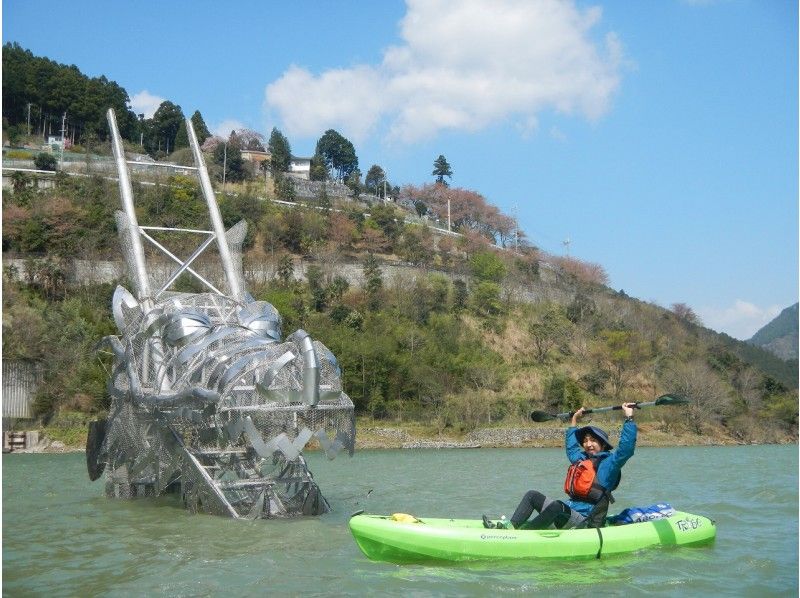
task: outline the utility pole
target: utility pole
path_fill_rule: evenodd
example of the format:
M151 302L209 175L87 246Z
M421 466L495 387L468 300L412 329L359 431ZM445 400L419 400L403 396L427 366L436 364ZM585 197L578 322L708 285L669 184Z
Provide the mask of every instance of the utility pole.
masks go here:
M60 167L63 171L63 160L65 141L65 132L66 114L66 110L62 116L61 139L60 165Z
M448 228L448 232L451 232L451 218L450 203L450 199L448 196L447 203L447 214Z
M31 105L30 101L27 105L27 134L29 137L31 132L30 125L30 111Z

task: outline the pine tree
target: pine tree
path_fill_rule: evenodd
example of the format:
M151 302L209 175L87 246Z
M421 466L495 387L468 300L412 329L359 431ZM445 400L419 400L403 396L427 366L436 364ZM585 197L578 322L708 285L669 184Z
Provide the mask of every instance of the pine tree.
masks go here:
M270 154L270 167L273 175L290 171L291 161L291 148L288 140L277 128L273 128L268 143L268 151Z
M449 186L447 182L445 182L444 177L451 178L453 173L451 168L446 159L443 155L439 155L434 164L434 169L432 173L436 178L436 182L445 186Z
M202 145L211 135L210 131L209 131L200 112L196 110L190 119L196 134L199 145Z

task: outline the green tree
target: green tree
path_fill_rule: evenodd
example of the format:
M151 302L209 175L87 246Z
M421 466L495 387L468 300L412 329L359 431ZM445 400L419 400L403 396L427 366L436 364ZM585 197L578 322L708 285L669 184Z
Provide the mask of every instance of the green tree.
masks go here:
M460 279L455 279L453 282L453 311L456 313L463 311L467 307L469 295L466 283Z
M407 225L403 231L396 250L399 256L405 261L413 265L426 265L430 263L433 257L431 249L433 244L433 240L429 228L416 225Z
M197 109L193 114L190 120L191 120L198 142L201 146L211 135L211 134L200 112Z
M373 206L370 212L370 220L376 224L386 237L392 243L398 238L403 226L403 219L393 205L389 204L382 204Z
M548 407L558 411L563 409L573 411L579 409L585 402L586 398L586 394L575 381L564 374L556 372L553 374L545 391L545 399Z
M344 182L346 186L350 189L353 198L357 198L362 189L361 180L361 171L357 168L347 176Z
M283 287L288 287L294 279L294 265L292 256L288 254L283 254L279 261L276 276Z
M349 281L340 275L336 275L328 286L327 292L330 298L335 301L340 301L349 288Z
M169 101L163 101L152 118L157 140L158 149L168 153L175 149L175 140L179 129L184 120L184 116L180 107Z
M506 269L505 265L495 252L488 250L482 250L474 253L470 259L470 267L472 275L479 280L497 283L501 282L506 274Z
M58 162L56 158L50 153L41 152L35 156L33 161L36 168L40 170L57 171Z
M372 165L368 171L364 180L364 184L368 192L373 192L379 197L384 197L383 188L383 184L386 179L385 171L378 165Z
M294 182L292 178L287 176L281 176L276 178L275 185L275 192L278 199L282 201L294 202L296 199L296 190Z
M189 146L188 133L185 120L182 120L179 126L177 134L175 138L175 149L185 148Z
M214 163L222 168L218 179L233 182L243 181L246 177L245 165L242 156L240 143L235 131L232 131L227 142L217 144L213 154Z
M481 281L475 287L473 291L473 308L476 314L485 317L493 317L502 314L502 304L500 298L500 287L496 283L485 281Z
M363 265L363 269L365 284L365 289L367 296L369 309L376 312L380 307L380 302L383 285L383 275L376 258L370 252L365 259Z
M277 128L273 128L269 138L267 150L270 154L270 165L271 171L274 175L289 172L291 164L291 148L288 140Z
M329 171L326 165L324 157L317 153L316 152L310 161L310 171L309 176L311 181L326 181L329 177Z
M327 307L328 297L324 283L322 271L320 267L316 264L312 264L307 267L306 276L311 297L311 306L314 311L321 312Z
M350 176L358 167L358 160L353 144L336 131L329 128L317 142L315 154L321 157L324 162L326 169L335 173L334 180L341 181L346 181Z
M451 178L453 173L451 167L443 155L439 155L434 164L434 169L431 174L436 177L436 182L448 187L448 183L443 179L446 177Z

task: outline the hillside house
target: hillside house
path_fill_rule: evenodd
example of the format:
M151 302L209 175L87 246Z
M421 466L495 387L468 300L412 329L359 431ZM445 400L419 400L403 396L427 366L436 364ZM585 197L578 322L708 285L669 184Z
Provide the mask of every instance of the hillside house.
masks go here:
M271 157L269 152L260 150L243 149L241 152L241 156L243 160L251 162L259 166L262 161L269 161Z
M310 179L310 170L311 158L294 157L294 155L291 160L289 173L296 177L308 180Z
M311 158L296 157L292 157L290 164L289 174L298 178L306 180L310 180L310 168ZM264 160L269 161L271 157L270 153L266 151L243 149L241 152L242 159L250 162L258 166Z

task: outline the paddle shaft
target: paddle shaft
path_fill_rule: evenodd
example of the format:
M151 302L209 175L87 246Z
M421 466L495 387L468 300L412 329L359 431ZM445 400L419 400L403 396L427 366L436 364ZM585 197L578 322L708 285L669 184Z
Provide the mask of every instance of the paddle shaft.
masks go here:
M668 394L658 397L655 401L647 402L637 402L631 403L632 407L638 409L651 406L687 404L691 401L683 396L675 394ZM533 411L530 415L533 420L539 422L549 421L556 418L565 419L572 417L576 412L574 411L557 414L551 414L541 411ZM589 414L624 409L620 404L613 406L585 409L582 414Z
M616 410L623 410L621 405L586 409L582 412L585 414L597 413ZM657 403L654 401L650 402L633 403L633 407L637 409L649 406L653 406ZM573 410L572 412L562 413L555 415L559 418L568 418L573 416L575 412Z
M573 416L575 412L574 411L556 414L551 414L540 411L535 411L531 413L531 418L539 422L552 420L553 419L567 419ZM617 406L612 406L588 409L584 410L583 414L588 414L619 410L623 409L621 405L615 405ZM658 401L648 402L634 403L634 408L642 408L640 407L659 405Z

